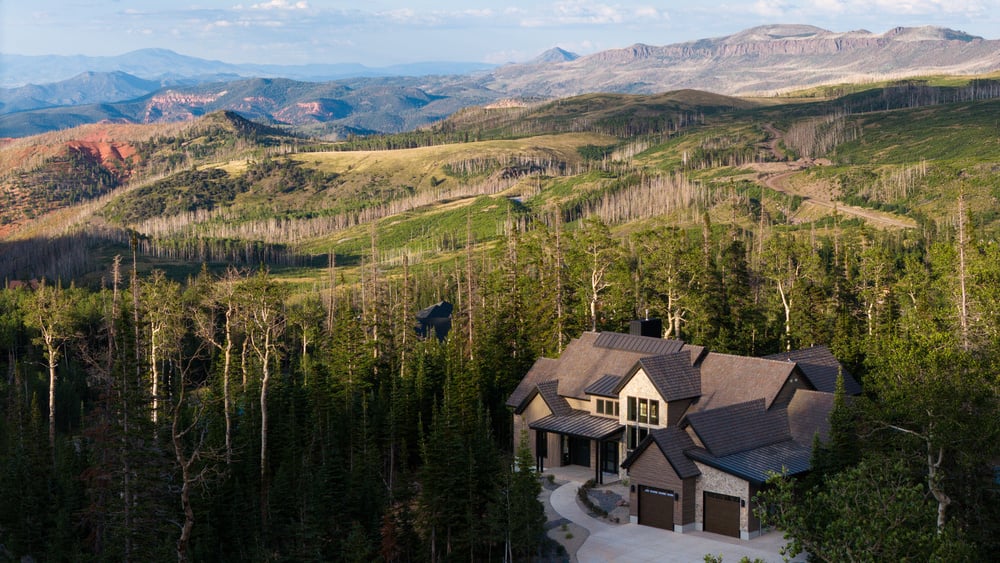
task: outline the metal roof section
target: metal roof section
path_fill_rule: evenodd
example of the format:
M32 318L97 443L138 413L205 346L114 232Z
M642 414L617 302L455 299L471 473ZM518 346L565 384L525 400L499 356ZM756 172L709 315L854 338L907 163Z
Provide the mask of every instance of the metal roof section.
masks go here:
M607 374L585 388L584 392L589 395L593 395L612 398L618 398L617 386L622 379L619 375Z
M550 415L529 424L528 428L583 438L599 440L606 439L621 433L625 428L615 419L595 416L587 414L582 411L574 411L575 414L564 416Z
M684 345L682 341L610 332L601 332L594 343L595 347L653 355L663 355L680 351Z
M688 450L684 453L690 458L746 480L756 485L763 485L772 473L780 473L785 472L789 475L795 475L810 470L811 448L791 440L787 440L758 448L719 457L699 448Z

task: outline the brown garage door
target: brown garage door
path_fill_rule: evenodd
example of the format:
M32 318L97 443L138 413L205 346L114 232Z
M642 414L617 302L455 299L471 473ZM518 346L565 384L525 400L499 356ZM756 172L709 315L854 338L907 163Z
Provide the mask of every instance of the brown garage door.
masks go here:
M740 499L736 497L709 492L704 492L704 530L710 532L733 537L740 537Z
M639 493L638 520L640 525L646 525L673 531L674 496L672 492L645 486L639 486Z

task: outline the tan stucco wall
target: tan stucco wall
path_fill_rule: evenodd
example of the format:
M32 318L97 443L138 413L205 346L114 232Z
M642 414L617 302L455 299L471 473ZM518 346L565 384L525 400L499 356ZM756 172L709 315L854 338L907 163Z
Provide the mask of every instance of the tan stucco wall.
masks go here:
M520 440L522 431L527 430L529 434L529 443L533 456L537 458L537 451L535 439L535 432L529 429L530 423L553 414L540 395L536 395L520 415L514 415L514 432L515 440ZM561 458L558 435L548 433L548 455L545 460L546 467L558 466Z
M702 474L697 480L695 493L696 499L696 519L698 523L704 524L704 491L728 495L740 498L746 506L742 506L740 512L740 529L742 534L748 532L750 499L750 486L747 481L698 462L694 462Z
M623 425L627 425L629 422L627 418L627 397L633 397L651 399L655 400L659 402L659 423L655 425L648 425L652 428L661 428L666 426L668 421L667 404L642 369L639 369L636 373L626 384L619 393L620 411L619 422Z

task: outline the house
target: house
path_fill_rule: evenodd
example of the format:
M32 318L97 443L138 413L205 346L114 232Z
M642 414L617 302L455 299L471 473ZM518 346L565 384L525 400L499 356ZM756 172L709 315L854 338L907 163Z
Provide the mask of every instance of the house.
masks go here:
M746 539L759 535L761 526L754 515L751 500L773 471L799 474L809 470L814 435L826 439L837 376L843 374L846 394L858 394L862 388L824 345L761 358L721 354L680 341L645 336L633 328L633 334L587 332L571 342L558 359L539 358L507 400L513 411L515 435L528 431L539 468L574 465L592 468L597 482L629 478L631 521L679 532L703 530Z

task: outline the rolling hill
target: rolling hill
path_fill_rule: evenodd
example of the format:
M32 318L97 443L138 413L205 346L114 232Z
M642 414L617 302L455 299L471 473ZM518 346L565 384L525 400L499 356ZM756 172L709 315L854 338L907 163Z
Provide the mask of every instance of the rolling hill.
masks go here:
M940 87L912 81L857 91L838 99L782 98L751 100L689 90L654 95L594 94L531 104L502 104L460 111L431 128L403 134L319 145L293 138L230 113L213 113L190 122L155 125L98 125L16 141L0 149L5 185L36 186L34 199L20 199L18 209L32 209L9 222L7 230L13 238L90 232L91 245L122 245L134 232L148 264L271 263L277 266L309 266L334 251L340 265L349 268L364 256L374 231L391 268L405 254L413 265L447 258L470 235L480 244L493 244L513 225L561 222L571 227L580 218L597 215L621 234L659 226L698 228L705 218L751 231L761 226L791 232L843 225L881 229L922 228L952 219L956 194L964 191L975 227L986 232L1000 225L995 209L1000 190L995 172L1000 146L991 116L1000 112L997 99L961 99L960 92L989 90L980 82ZM45 189L60 183L42 179L75 170L92 170L92 176L76 174L86 186L104 186L59 199ZM65 153L123 155L134 149L131 166L73 162ZM93 173L111 178L106 184L93 181ZM128 177L114 176L116 170L131 171ZM37 156L25 160L29 145ZM87 145L100 136L106 143Z

